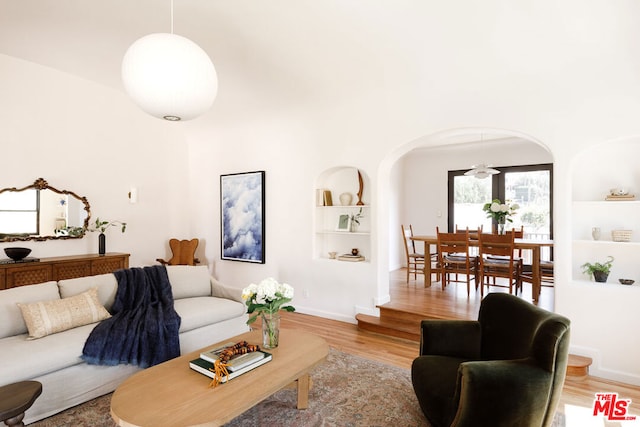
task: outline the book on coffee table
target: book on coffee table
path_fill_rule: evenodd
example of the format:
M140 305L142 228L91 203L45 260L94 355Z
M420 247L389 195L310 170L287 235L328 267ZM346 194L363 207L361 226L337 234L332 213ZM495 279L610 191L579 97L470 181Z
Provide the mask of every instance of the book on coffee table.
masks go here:
M200 353L200 358L213 363L219 358L219 355L224 349L234 345L236 343L230 342L224 344L219 346Z
M229 372L232 372L241 369L262 359L264 356L264 352L249 352L251 353L240 354L232 356L230 360L227 363L227 368ZM227 343L223 345L200 353L200 358L212 363L219 359L219 356L224 349L234 345L234 343Z
M272 354L261 351L257 351L242 356L255 355L250 359L249 357L244 361L253 359L251 363L245 364L247 363L238 364L233 370L229 368L229 375L223 378L221 382L223 383L236 377L252 370L272 360ZM189 361L190 368L213 379L214 377L214 364L211 362L200 358Z

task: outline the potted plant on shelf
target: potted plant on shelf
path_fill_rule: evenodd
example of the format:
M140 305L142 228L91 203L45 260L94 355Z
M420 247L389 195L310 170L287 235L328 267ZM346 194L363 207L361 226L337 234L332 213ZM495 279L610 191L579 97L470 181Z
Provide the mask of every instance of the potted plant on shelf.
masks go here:
M592 263L587 262L582 265L583 273L593 275L595 282L605 283L611 270L614 259L612 256L608 256L608 260L603 263L596 262Z
M99 217L98 217L93 228L87 229L92 232L99 231L99 249L98 251L99 255L104 255L106 252L106 237L104 233L108 228L116 226L121 226L121 231L123 234L126 230L127 223L119 221L101 221Z
M362 208L361 206L358 212L358 213L350 215L350 221L351 227L350 231L352 232L356 232L360 223L360 219L365 217L362 213Z

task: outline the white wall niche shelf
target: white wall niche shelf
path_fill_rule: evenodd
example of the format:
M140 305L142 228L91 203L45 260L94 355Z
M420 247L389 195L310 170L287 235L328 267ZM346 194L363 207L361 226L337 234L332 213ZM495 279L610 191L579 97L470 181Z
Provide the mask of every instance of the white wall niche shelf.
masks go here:
M618 289L624 289L629 288L631 292L639 292L640 284L637 280L633 285L624 285L619 283L617 279L612 279L611 274L608 278L607 282L602 283L589 280L584 280L574 279L573 284L577 286L587 286L591 288L598 289L610 287Z
M614 146L593 147L581 157L580 167L575 169L573 177L572 213L572 278L576 283L589 284L597 287L604 285L594 282L590 282L586 275L582 273L581 265L587 262L605 262L608 256L614 257L613 265L605 289L613 290L637 286L640 281L640 267L637 262L640 252L640 200L605 200L611 188L627 187L636 197L640 196L635 165L631 162L623 162L619 160L636 158L638 154L638 145L621 143ZM614 241L611 233L615 230L632 230L630 241ZM617 280L622 278L636 280L636 285L622 285ZM597 241L593 239L592 231L594 227L600 228L600 237Z
M324 172L318 177L314 194L315 206L314 229L314 251L313 258L322 260L335 261L341 264L352 264L356 265L370 262L371 252L371 222L370 187L368 176L363 171L351 166L330 168ZM356 215L362 209L362 216L355 231L346 231L338 230L339 216L344 215ZM365 261L356 262L340 261L329 258L329 252L335 252L339 255L344 254L350 254L353 248L357 248L360 254L365 257ZM330 191L333 205L327 206L321 205L323 199L318 197L318 192ZM363 181L362 205L357 205L359 188L358 172L359 170ZM344 193L352 194L352 202L348 205L341 205L339 196Z

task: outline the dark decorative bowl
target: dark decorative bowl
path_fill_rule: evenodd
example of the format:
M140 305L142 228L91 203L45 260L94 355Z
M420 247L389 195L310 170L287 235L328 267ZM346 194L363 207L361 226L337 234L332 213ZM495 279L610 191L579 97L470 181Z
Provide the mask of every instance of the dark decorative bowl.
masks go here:
M31 253L31 249L27 248L15 247L11 247L9 248L5 248L4 250L7 256L12 259L12 260L17 261L21 260L26 257Z
M634 281L633 279L619 279L619 282L622 284L627 285L631 285L635 282Z

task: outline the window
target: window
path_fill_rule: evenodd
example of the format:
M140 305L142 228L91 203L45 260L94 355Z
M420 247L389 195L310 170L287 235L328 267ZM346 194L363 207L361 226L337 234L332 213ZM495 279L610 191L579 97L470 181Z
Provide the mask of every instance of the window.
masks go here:
M0 197L0 234L17 235L36 235L39 233L38 220L38 213L39 195L38 190L33 189L24 191L10 191L3 193Z
M484 231L492 230L493 225L482 209L484 204L494 199L507 200L520 206L511 224L515 229L524 226L525 236L529 238L553 238L552 224L553 220L552 200L553 164L542 164L540 165L514 166L497 168L501 173L485 179L479 179L464 175L464 171L450 171L448 183L448 227L450 231L454 230L456 225L461 228L477 229L481 224Z

